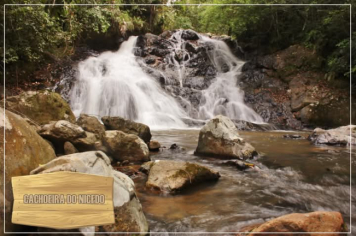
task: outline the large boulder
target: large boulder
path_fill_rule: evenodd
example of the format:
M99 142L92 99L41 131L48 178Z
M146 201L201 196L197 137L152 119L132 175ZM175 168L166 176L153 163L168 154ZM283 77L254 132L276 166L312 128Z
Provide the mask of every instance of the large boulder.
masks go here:
M227 117L219 115L212 119L200 130L199 137L198 145L195 152L196 155L202 155L215 156L223 158L232 158L247 159L252 158L257 155L255 148L250 144L246 142L240 137L237 129L234 123Z
M115 130L110 131L106 131L102 141L104 146L107 150L107 152L114 160L118 161L122 161L127 160L131 162L144 162L149 160L149 150L147 145L142 139L137 136L133 134L127 134L121 131Z
M78 125L84 129L84 130L95 134L100 138L103 136L104 136L105 130L105 128L103 124L94 116L90 116L85 114L81 114L78 119L77 121L77 125Z
M76 125L64 120L59 120L61 121L51 122L49 124L43 125L39 131L38 131L41 136L49 140L58 141L72 141L78 138L82 138L86 137L86 134L84 130L80 127Z
M51 121L66 120L71 122L75 122L75 117L70 107L66 101L62 98L60 94L52 92L46 90L44 91L31 91L25 92L17 96L8 97L5 104L7 109L11 111L18 112L26 116L38 124L41 125L49 123Z
M184 189L191 186L204 182L214 181L220 178L220 173L198 164L187 162L180 161L160 160L156 160L144 164L141 169L143 172L148 173L148 179L145 186L152 188L165 192L175 193Z
M107 130L119 130L129 134L133 134L138 136L147 143L149 142L152 136L150 130L150 129L147 125L129 120L125 119L121 117L110 117L106 116L101 119L103 122Z
M74 171L82 173L105 176L114 178L113 198L115 215L115 224L102 226L98 227L98 231L103 232L149 232L148 224L142 210L142 207L138 198L135 192L135 187L133 182L129 177L122 173L115 171L110 164L110 160L106 155L106 154L100 151L92 151L90 152L79 153L63 156L62 156L32 171L31 174L50 173L60 171ZM89 228L87 227L79 229L83 232ZM90 227L89 231L95 231L95 227ZM90 182L89 184L88 188L90 188Z
M308 235L306 232L320 232L314 235L325 235L322 232L328 233L328 235L337 236L341 235L337 232L346 232L344 223L342 215L338 212L333 212L319 211L315 212L300 214L302 213L296 213L285 215L269 221L253 229L248 235L260 235L259 233L273 232L277 232L281 233L285 232L285 234L278 234L281 235L292 235L286 232L304 232ZM334 234L331 232L336 232Z
M0 190L3 197L4 184L5 182L5 195L2 204L5 204L5 209L6 219L5 223L6 231L17 231L21 226L12 224L11 221L12 203L13 199L11 183L11 177L17 176L28 175L31 170L55 158L56 158L55 152L48 142L46 142L26 120L18 115L0 108L0 139L4 141L4 134L6 138L5 146L6 152L5 174L5 178L3 181L3 172L1 175ZM4 167L4 154L5 150L2 144L0 147L0 165ZM0 216L1 222L4 222L3 216L4 216L3 207L0 208ZM2 223L0 227L0 232L4 232L2 228L5 225Z
M308 138L311 141L315 144L337 145L345 146L348 145L356 145L356 125L350 125L346 126L343 126L338 128L326 130L320 128L316 128Z

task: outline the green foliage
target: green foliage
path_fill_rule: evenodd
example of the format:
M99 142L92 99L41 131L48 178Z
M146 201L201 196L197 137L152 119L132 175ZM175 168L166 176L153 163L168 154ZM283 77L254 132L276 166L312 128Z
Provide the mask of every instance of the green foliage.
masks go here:
M5 18L6 22L6 67L11 73L11 68L21 69L29 67L37 69L47 63L48 57L55 58L70 55L78 45L82 44L95 35L112 35L124 37L130 34L137 34L149 32L159 34L164 30L168 30L180 28L221 35L226 34L236 39L246 52L256 50L266 53L270 53L287 47L294 44L301 44L317 51L325 58L325 72L333 73L338 77L348 78L349 74L349 31L350 23L349 6L277 6L269 5L265 6L247 5L242 6L220 5L210 6L204 5L194 6L174 5L183 3L200 4L200 0L173 1L171 6L162 5L150 6L135 5L131 6L79 6L74 4L127 3L137 3L141 4L150 3L156 4L167 3L167 0L116 0L41 0L36 3L50 4L35 6L7 6ZM208 0L203 3L224 4L244 4L323 3L333 3L333 0L322 0L316 1L300 0ZM34 3L29 0L8 0L7 3ZM356 71L356 61L354 58L352 71ZM351 3L351 0L345 0L338 3ZM355 8L351 19L355 19ZM356 47L354 43L351 50L355 51ZM356 36L354 28L352 36ZM63 5L50 5L54 3ZM0 16L4 16L2 10Z

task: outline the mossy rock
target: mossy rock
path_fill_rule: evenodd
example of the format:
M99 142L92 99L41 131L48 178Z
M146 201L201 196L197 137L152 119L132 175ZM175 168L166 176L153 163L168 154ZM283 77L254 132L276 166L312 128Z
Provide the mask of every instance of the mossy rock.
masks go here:
M55 152L48 142L38 135L34 127L29 124L25 119L13 113L0 108L0 116L5 119L0 124L1 129L0 132L0 139L4 141L4 134L6 138L5 147L6 151L5 160L5 177L4 181L2 180L0 185L2 194L4 188L3 184L5 183L5 200L4 198L6 220L5 223L6 227L6 231L10 232L13 231L21 231L22 226L11 224L11 217L13 198L11 183L11 177L25 175L29 175L31 170L56 158ZM0 165L4 167L4 149L2 144L0 147ZM4 208L1 208L0 213L0 219L4 221L3 216L4 216L3 212Z
M60 94L45 90L43 91L31 91L25 92L17 96L8 97L6 100L6 109L25 116L29 118L33 121L40 125L47 124L51 121L66 120L75 123L75 117L68 103L62 98Z

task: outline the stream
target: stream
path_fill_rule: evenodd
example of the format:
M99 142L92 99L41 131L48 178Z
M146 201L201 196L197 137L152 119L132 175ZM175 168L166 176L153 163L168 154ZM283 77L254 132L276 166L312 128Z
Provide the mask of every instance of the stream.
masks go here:
M134 179L139 197L145 214L148 219L152 232L235 232L248 225L261 223L272 218L291 213L316 211L321 210L341 212L346 223L350 226L350 150L342 147L313 146L308 140L302 139L292 140L283 138L284 133L298 134L307 138L308 132L288 132L284 131L262 132L240 132L241 136L250 143L260 152L261 157L253 161L261 170L239 171L235 167L223 165L219 159L199 157L193 155L198 141L199 130L189 129L191 130L165 130L153 131L153 139L157 140L167 148L156 154L151 154L151 160L181 160L200 163L220 172L221 178L216 182L189 189L177 195L157 194L145 189L145 175ZM186 151L172 151L168 149L174 142ZM352 182L355 183L356 177L355 169L356 162L352 159ZM356 190L352 187L352 208L356 207Z

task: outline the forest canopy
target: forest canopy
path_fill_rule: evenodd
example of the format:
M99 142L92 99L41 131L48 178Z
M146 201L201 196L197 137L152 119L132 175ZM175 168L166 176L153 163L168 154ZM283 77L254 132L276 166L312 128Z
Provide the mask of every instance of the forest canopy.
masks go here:
M26 75L44 66L51 60L72 55L77 47L91 43L97 45L97 41L90 41L96 38L103 39L107 38L114 39L114 44L100 42L110 46L106 49L114 49L120 41L130 36L149 32L158 34L164 31L181 28L194 30L201 33L208 33L220 35L224 34L236 39L239 45L246 51L257 51L261 53L271 53L294 44L301 44L316 51L325 58L324 69L326 73L331 73L338 79L348 79L350 71L350 5L332 5L317 6L313 5L263 5L223 5L203 5L197 0L176 1L142 0L133 1L125 0L106 0L100 1L96 0L42 0L36 2L41 4L35 6L17 5L7 5L5 11L5 24L6 46L5 56L6 60L7 75L11 79L15 73L22 73ZM336 1L324 0L319 1L279 0L209 0L203 2L209 4L298 4L302 3L315 4L330 4ZM101 6L89 5L83 6L74 4L134 4L164 4L162 5L109 5ZM30 4L35 2L28 0L17 1L10 0L6 4ZM354 56L352 71L356 72L356 61ZM336 2L342 4L351 4L351 0ZM356 43L352 44L352 52L356 51ZM356 37L356 31L352 28L352 36ZM355 9L351 18L355 20ZM180 5L186 3L199 5Z

